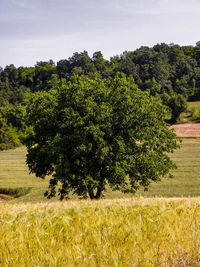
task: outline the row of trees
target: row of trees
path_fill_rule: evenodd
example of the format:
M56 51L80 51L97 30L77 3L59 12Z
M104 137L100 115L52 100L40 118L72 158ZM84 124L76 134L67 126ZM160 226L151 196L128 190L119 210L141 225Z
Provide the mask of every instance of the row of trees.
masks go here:
M86 51L79 53L74 53L72 57L64 60L60 60L56 65L51 59L49 62L39 62L33 67L23 67L15 68L13 65L7 66L4 70L0 69L0 76L1 86L7 87L10 85L13 87L18 87L23 86L30 89L32 92L44 90L48 90L51 86L51 82L52 78L64 78L69 81L73 75L86 75L91 78L97 75L103 78L112 77L118 72L122 72L133 77L137 85L143 90L150 89L152 94L175 91L175 93L182 94L187 97L195 96L194 97L200 96L200 46L193 47L189 46L181 47L177 45L171 46L165 44L161 44L153 47L154 48L143 47L132 52L125 51L122 55L112 57L109 61L103 58L102 52L95 52L91 59Z
M191 100L200 99L200 46L193 47L189 46L181 47L177 45L169 46L165 44L159 44L151 48L147 47L143 47L132 52L125 52L121 55L114 56L109 60L104 59L101 52L95 52L91 58L86 51L80 53L76 53L71 57L65 60L61 60L56 64L51 60L47 62L39 62L33 67L21 67L17 68L13 65L8 66L4 69L0 69L0 149L10 148L17 145L25 139L30 129L27 128L25 121L26 106L30 98L35 92L42 91L49 91L59 80L63 78L70 81L74 75L85 75L92 79L114 77L116 73L121 72L128 76L133 77L136 84L142 91L149 91L152 96L158 95L161 99L163 104L168 106L171 115L168 116L168 121L173 124L178 120L180 113L186 109L186 100Z

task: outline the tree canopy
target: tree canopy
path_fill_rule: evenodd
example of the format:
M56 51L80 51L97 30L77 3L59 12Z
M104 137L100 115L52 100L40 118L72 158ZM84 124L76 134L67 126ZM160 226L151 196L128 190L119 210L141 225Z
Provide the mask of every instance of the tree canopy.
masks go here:
M93 199L99 199L108 184L114 190L120 190L124 192L134 192L141 186L147 188L151 181L157 181L175 167L169 156L178 146L176 142L175 135L168 127L165 121L165 110L159 98L149 96L149 92L143 92L139 90L132 77L127 78L124 74L117 73L113 78L103 79L98 77L91 79L85 76L74 76L68 83L64 79L57 82L49 92L36 92L28 106L28 123L33 129L33 133L26 142L27 148L27 162L29 169L39 177L51 176L49 188L45 195L50 198L58 193L61 199L67 197L70 191L82 197L89 197Z
M23 142L27 134L27 127L24 123L24 118L26 117L25 110L30 97L37 92L43 91L48 92L60 79L65 78L68 82L72 79L74 75L85 75L92 79L97 77L102 78L114 77L117 72L122 72L127 76L133 77L137 86L143 91L149 91L152 96L159 96L163 104L168 107L169 111L167 119L170 124L179 122L181 112L185 111L187 106L186 104L187 100L192 101L200 100L200 46L181 46L173 44L169 45L163 43L155 45L151 48L143 46L133 51L125 51L120 55L114 56L108 60L104 58L101 52L97 51L90 57L86 51L81 52L77 52L67 59L63 59L54 64L53 60L37 62L34 67L16 67L12 64L2 69L0 66L0 150L14 147Z

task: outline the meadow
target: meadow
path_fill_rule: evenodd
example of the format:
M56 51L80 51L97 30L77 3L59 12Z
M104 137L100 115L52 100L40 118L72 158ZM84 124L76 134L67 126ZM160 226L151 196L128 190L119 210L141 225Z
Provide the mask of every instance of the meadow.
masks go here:
M200 141L199 137L194 139L185 139L180 149L176 150L174 154L171 156L177 165L177 169L172 172L174 178L165 177L160 182L152 184L147 192L145 192L141 189L135 196L148 196L179 197L200 196ZM48 187L48 178L44 180L37 178L32 174L30 174L25 163L26 150L24 146L13 150L1 151L0 154L0 193L11 192L17 188L19 192L22 191L22 196L13 199L9 201L10 203L25 202L49 201L42 195ZM118 191L112 191L108 187L106 193L105 191L104 197L108 199L119 198L126 198L133 195L126 195ZM73 200L77 197L71 196ZM50 201L56 200L54 199Z
M46 200L43 196L44 192L48 186L48 180L44 180L37 178L31 173L30 175L27 167L25 163L25 159L26 151L25 147L21 147L11 150L5 150L0 152L0 193L5 193L12 194L13 191L17 189L18 192L24 191L28 193L23 196L11 200L12 202L19 201L28 201L35 202L39 201Z

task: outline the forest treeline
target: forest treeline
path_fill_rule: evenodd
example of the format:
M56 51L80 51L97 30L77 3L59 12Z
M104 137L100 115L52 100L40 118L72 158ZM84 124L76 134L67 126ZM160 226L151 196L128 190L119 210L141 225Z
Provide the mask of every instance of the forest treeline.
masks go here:
M75 75L85 75L92 79L113 77L117 72L121 72L128 76L132 76L137 86L143 91L149 91L152 96L159 96L164 104L169 108L170 114L166 119L171 124L178 121L180 113L186 109L187 105L187 99L191 101L200 99L200 46L190 46L168 45L163 43L155 45L153 48L143 47L131 52L126 51L107 60L105 59L100 51L95 52L91 58L86 51L79 53L74 53L71 58L60 60L57 64L50 60L47 62L42 61L37 63L34 67L19 67L17 68L13 65L6 66L4 69L0 68L0 150L11 148L20 145L27 137L31 129L26 126L26 107L32 95L39 91L48 91L59 82L60 78L69 81Z

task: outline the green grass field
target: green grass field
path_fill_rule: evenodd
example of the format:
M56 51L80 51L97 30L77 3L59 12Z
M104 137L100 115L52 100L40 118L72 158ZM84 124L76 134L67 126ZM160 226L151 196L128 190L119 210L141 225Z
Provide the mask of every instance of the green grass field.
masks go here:
M179 148L171 157L177 165L177 169L172 172L174 178L170 179L164 179L160 182L152 185L148 192L142 195L151 196L179 197L184 196L200 196L200 143L198 143L199 138L194 139L190 141L197 143L183 143L180 150ZM187 141L190 139L186 139Z
M177 150L172 156L177 165L177 170L173 171L174 179L167 178L163 178L161 182L155 183L149 188L149 191L144 193L142 189L135 195L149 196L179 197L182 196L200 196L200 143L198 143L199 139L197 138L189 141L194 143L183 143L181 149ZM26 195L10 200L10 202L29 202L48 201L43 196L44 191L48 188L48 179L43 180L34 176L33 174L29 175L28 169L25 163L25 156L26 152L25 147L21 147L14 150L0 151L0 190L7 188L11 189L20 188L31 189ZM108 187L108 189L104 197L109 199L118 198L126 198L130 196L117 191L113 192Z
M30 175L27 167L25 163L25 159L26 151L25 147L21 147L13 150L0 151L0 190L2 189L28 188L30 189L30 192L24 196L14 199L14 201L28 201L35 202L39 201L46 200L43 196L43 192L47 189L48 185L48 180L37 179L34 175Z

